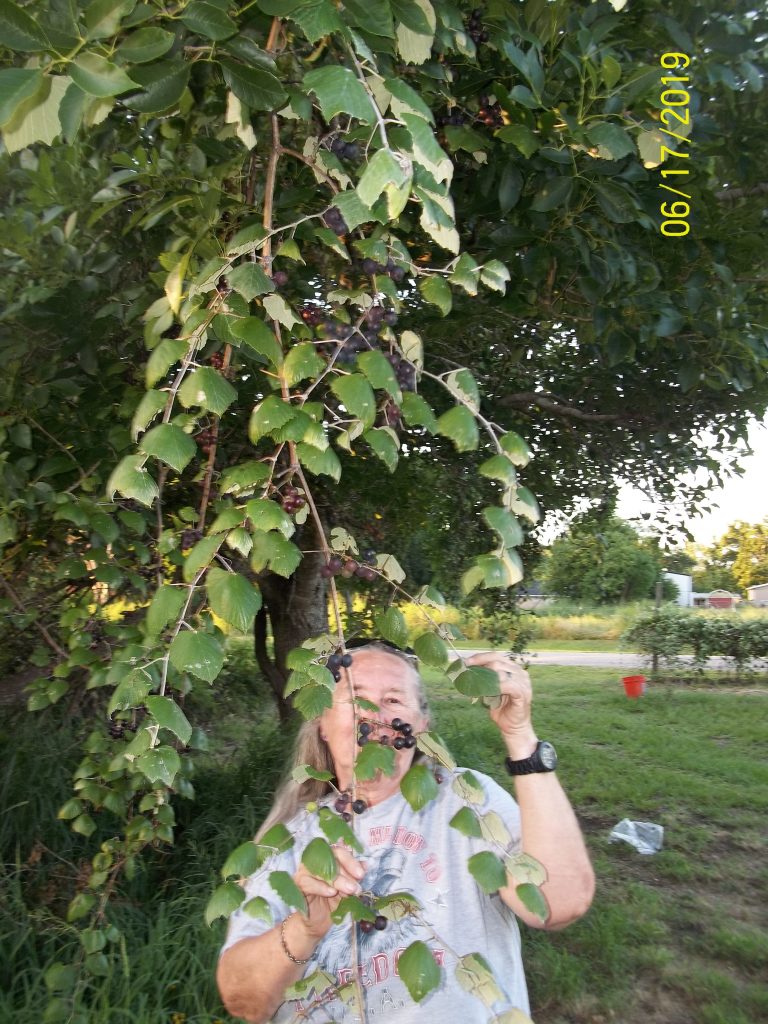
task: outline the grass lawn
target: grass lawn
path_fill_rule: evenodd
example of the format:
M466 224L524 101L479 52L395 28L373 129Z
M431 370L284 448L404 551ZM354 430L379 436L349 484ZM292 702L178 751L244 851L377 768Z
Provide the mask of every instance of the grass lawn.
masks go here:
M753 1024L768 1019L768 868L765 827L768 804L768 692L764 687L654 686L639 701L627 701L615 670L534 667L536 729L556 744L561 760L560 775L584 827L599 881L594 908L581 922L557 934L522 929L535 1024ZM119 964L95 982L86 1024L216 1024L229 1019L218 1002L212 975L224 925L206 928L201 915L226 853L253 833L268 804L286 749L286 740L275 732L269 705L248 687L244 666L186 704L190 718L207 720L213 750L199 759L196 802L180 802L177 848L160 855L120 889L113 911L127 937ZM55 708L30 722L23 712L0 725L0 792L4 813L0 814L0 1021L40 1024L45 1008L44 971L78 942L77 930L63 921L63 912L98 836L86 841L55 820L56 810L69 795L71 769L79 758L74 726ZM477 767L507 785L500 740L484 709L456 696L437 676L429 677L437 727L462 765ZM609 829L624 816L665 826L665 844L661 853L645 858L626 845L607 842Z
M627 649L622 648L618 640L584 639L531 639L526 648L531 651L558 651L627 653ZM454 646L460 650L464 650L492 648L502 650L508 650L510 645L493 645L484 641L455 641Z

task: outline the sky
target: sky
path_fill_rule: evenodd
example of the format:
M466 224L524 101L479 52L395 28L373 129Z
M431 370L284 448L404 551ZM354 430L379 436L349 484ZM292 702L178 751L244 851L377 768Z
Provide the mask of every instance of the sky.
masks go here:
M723 487L711 495L711 503L717 507L706 515L690 518L687 524L697 544L709 545L723 535L730 524L736 521L758 523L768 516L768 419L763 423L756 422L749 428L749 442L754 454L742 457L740 464L745 471L743 476L729 478ZM617 510L619 517L631 519L644 511L650 511L655 517L664 511L663 507L652 503L636 488L627 486L621 488Z

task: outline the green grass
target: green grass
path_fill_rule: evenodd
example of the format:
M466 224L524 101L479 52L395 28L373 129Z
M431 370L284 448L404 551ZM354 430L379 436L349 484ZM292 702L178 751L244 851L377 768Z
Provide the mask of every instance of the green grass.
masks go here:
M597 1021L751 1024L768 1018L768 998L763 983L768 965L767 866L764 855L764 823L768 806L768 771L764 758L768 695L760 689L654 686L637 702L625 698L616 669L534 667L536 729L556 743L561 759L560 775L584 826L599 884L594 906L584 919L559 934L523 929L526 966L536 1024L593 1024ZM245 650L240 650L222 683L187 700L189 718L208 721L213 750L199 759L196 802L180 802L177 848L150 861L132 882L122 882L112 912L127 937L121 956L93 988L86 1024L208 1024L229 1019L219 1004L212 976L224 926L207 929L201 915L218 870L229 850L253 833L265 810L287 751L287 740L275 732L269 704L250 681L254 675ZM0 817L0 1021L40 1024L46 1003L43 971L77 946L77 933L62 917L97 838L85 841L55 820L56 809L67 798L82 727L55 708L37 717L9 716L0 731L2 813ZM501 742L484 709L459 697L434 673L429 678L437 727L461 764L474 766L506 784ZM609 829L622 817L659 822L665 827L665 846L658 855L644 858L625 844L609 844Z

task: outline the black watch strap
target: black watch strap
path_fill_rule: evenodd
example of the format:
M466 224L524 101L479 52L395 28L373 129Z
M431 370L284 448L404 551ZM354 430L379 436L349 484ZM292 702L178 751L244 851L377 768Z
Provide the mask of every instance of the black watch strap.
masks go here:
M524 759L514 760L509 757L505 758L505 766L510 775L515 776L554 771L557 765L557 756L554 746L547 741L539 741L533 754Z

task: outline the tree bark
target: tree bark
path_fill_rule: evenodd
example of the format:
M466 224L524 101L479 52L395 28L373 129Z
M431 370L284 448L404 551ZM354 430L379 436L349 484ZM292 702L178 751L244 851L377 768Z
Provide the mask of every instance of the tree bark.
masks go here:
M325 560L320 551L313 550L305 554L292 577L286 578L267 572L258 578L264 602L254 622L254 650L258 665L268 682L276 704L281 725L286 725L294 719L295 713L292 703L283 694L289 671L285 663L288 652L309 637L327 631L326 583L319 571ZM319 547L314 529L309 521L303 529L301 538L293 538L302 546L314 548ZM267 648L267 623L271 626L273 649L271 655Z

